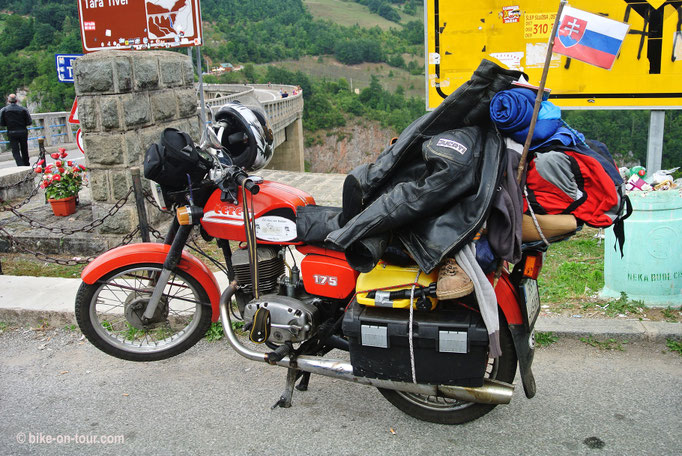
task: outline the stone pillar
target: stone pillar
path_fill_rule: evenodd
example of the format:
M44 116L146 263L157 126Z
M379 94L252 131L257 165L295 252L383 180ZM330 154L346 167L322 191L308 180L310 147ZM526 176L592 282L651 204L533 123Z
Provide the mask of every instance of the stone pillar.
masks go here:
M273 158L267 168L270 169L305 172L304 155L304 147L302 123L301 117L299 117L293 122L285 128L286 140L275 149Z
M105 215L118 200L126 194L132 183L129 168L142 165L145 151L153 143L158 141L164 128L173 127L189 133L196 140L199 136L199 120L197 114L197 99L191 62L188 56L168 51L101 51L83 56L74 62L74 76L78 107L93 204L93 217L97 219ZM99 227L101 233L127 234L138 224L134 199L131 194L126 205ZM153 209L147 209L151 216L159 213Z

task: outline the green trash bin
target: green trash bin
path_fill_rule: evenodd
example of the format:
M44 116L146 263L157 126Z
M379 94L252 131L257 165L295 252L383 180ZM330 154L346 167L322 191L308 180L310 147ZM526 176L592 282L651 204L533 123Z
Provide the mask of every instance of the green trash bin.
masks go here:
M625 222L625 238L624 255L621 259L620 250L614 250L615 237L612 228L606 229L604 265L605 286L600 295L604 298L619 298L621 292L625 292L629 299L643 301L646 306L675 306L682 305L682 188L665 191L635 192L628 193L633 207L633 213Z

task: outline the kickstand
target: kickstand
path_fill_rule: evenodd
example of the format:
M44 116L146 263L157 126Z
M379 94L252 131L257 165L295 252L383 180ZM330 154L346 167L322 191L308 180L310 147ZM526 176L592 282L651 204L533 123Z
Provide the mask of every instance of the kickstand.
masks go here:
M295 388L299 391L307 391L310 379L311 372L303 372L301 377L302 377L300 382L299 383Z
M291 407L292 401L293 392L297 375L298 370L294 368L288 368L287 375L286 384L285 389L278 401L272 406L272 410L278 407L287 408Z

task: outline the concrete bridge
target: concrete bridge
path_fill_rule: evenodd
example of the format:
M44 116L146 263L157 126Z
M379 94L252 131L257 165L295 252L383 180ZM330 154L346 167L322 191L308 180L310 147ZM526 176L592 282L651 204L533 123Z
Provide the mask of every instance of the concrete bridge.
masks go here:
M225 103L250 95L258 99L264 107L269 118L274 137L275 154L268 168L273 169L304 172L304 164L302 123L303 103L302 93L292 94L296 87L287 85L277 85L205 84L204 88L206 105L210 110L216 110ZM43 138L46 146L61 146L75 149L75 133L79 126L68 123L69 112L32 113L33 126L29 128L29 148L32 156L37 155L38 139ZM13 161L6 136L6 130L0 130L0 144L4 152L0 153L0 161ZM290 95L286 98L281 98L280 90L285 91Z

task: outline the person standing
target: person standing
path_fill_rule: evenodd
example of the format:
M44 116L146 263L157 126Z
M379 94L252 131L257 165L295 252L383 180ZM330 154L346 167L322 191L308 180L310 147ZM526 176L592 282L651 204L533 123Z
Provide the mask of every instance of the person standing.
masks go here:
M29 162L28 147L28 126L32 125L32 120L28 109L17 104L17 98L16 94L10 94L7 99L8 105L0 110L0 126L7 127L7 134L15 161L17 166L30 166Z

